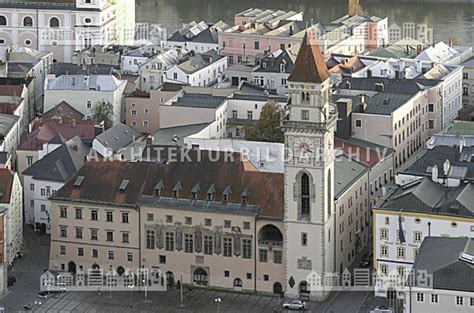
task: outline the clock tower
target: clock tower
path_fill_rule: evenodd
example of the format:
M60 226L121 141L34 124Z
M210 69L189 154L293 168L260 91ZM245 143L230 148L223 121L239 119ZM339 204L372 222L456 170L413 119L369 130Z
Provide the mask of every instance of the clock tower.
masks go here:
M306 33L300 48L293 70L288 80L290 101L288 114L281 124L285 134L285 148L286 152L284 181L285 185L285 212L284 216L285 232L285 253L286 295L292 297L307 296L315 300L324 300L329 293L324 291L315 291L312 279L319 276L322 280L325 274L335 272L334 255L333 221L334 215L334 154L333 143L337 112L331 104L330 76L319 47L313 34Z

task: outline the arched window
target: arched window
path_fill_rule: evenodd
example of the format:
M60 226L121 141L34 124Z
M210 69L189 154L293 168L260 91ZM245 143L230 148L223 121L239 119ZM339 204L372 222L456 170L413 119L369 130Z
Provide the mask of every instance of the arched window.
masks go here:
M50 19L50 27L54 28L58 28L59 26L59 19L55 17L54 17Z
M234 281L234 287L242 287L242 280L239 278L235 278Z
M327 207L328 213L328 217L332 214L332 210L331 209L333 200L332 199L332 185L331 170L329 170L328 173L327 193L327 200L328 202Z
M0 24L1 26L5 26L7 25L7 21L5 16L1 15L0 18Z
M309 215L310 211L310 182L309 177L307 174L303 174L301 178L301 215Z
M24 18L23 21L23 26L28 27L32 27L33 25L33 19L30 17L28 16Z

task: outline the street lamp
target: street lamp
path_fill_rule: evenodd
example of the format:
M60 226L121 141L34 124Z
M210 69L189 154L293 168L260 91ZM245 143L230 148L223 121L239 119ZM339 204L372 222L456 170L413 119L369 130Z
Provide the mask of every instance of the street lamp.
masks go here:
M143 279L142 282L144 284L145 290L145 302L147 302L147 289L148 281L147 279Z
M220 304L222 301L220 297L218 297L214 299L214 302L217 303L217 312L219 313L220 311Z
M134 286L135 285L131 284L126 286L129 288L130 288L130 308L133 308L133 290Z

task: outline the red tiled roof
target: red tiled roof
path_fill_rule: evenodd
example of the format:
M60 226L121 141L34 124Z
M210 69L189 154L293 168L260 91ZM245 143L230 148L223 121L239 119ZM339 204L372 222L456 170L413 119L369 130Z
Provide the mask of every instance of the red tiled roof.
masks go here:
M9 203L10 201L12 189L14 174L8 169L0 169L0 189L2 193L2 195L0 198L0 203Z
M357 160L359 162L371 167L378 163L381 155L374 149L367 147L360 146L355 144L340 140L336 138L334 141L334 147L337 149L342 149L347 156Z
M241 203L241 194L246 188L249 193L247 204L260 206L259 216L282 219L284 214L283 187L283 174L252 171L246 170L239 154L235 154L232 162L225 162L223 157L214 162L206 151L201 151L201 161L197 162L197 151L190 151L189 155L193 161L179 161L166 164L157 164L134 162L87 162L74 177L55 194L55 198L64 200L106 203L113 203L117 205L135 206L140 196L144 195L153 196L154 188L162 179L164 187L160 194L164 197L173 197L172 189L179 181L182 188L179 194L179 198L191 200L191 191L198 183L200 187L197 200L206 200L206 192L212 184L216 187L215 201L222 201L222 193L229 185L231 190L228 201L232 203ZM80 188L74 188L74 182L79 175L85 177ZM129 181L126 191L122 193L119 192L119 187L123 179Z
M0 85L0 95L7 96L21 96L23 89L23 85Z
M309 83L321 83L328 79L330 75L323 57L323 55L315 39L306 32L299 51L292 71L287 81Z
M13 114L16 109L18 108L19 104L15 103L0 103L0 113L5 114Z
M43 144L48 142L57 135L60 134L67 140L68 140L78 135L84 143L91 143L95 136L95 131L94 127L96 123L92 121L84 120L77 120L74 127L71 121L61 123L61 125L57 119L51 118L43 118L34 125L34 129L26 138L18 148L18 150L40 150Z

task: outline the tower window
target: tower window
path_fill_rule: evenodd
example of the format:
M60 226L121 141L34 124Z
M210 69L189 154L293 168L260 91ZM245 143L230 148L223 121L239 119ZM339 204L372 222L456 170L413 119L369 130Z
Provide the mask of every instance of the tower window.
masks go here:
M303 174L301 178L301 215L309 215L310 211L310 200L309 177L307 174Z

